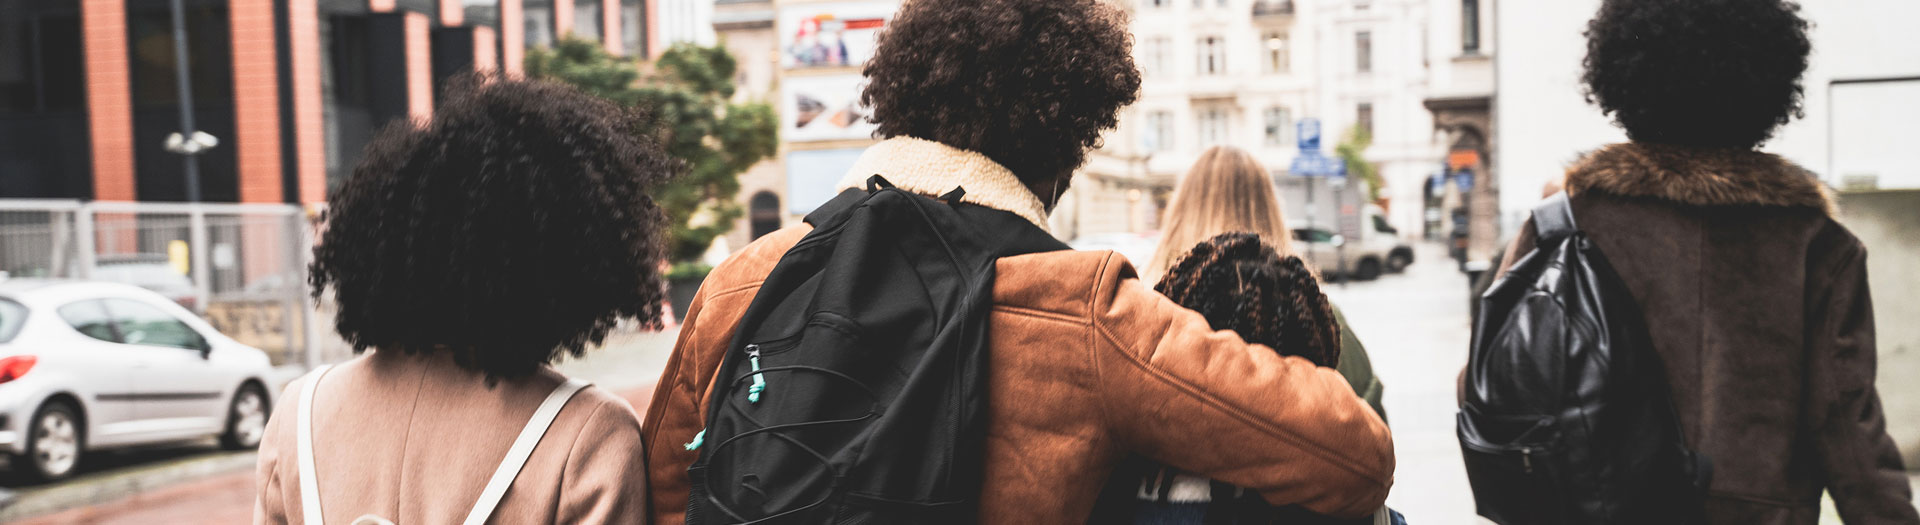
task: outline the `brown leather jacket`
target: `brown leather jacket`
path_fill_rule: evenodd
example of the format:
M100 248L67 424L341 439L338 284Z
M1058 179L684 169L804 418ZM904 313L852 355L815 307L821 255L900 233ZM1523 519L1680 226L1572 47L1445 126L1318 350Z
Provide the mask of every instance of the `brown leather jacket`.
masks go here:
M1110 252L1061 251L1000 259L989 321L989 405L980 518L981 523L1034 524L1084 523L1115 462L1132 452L1187 471L1260 491L1269 501L1347 517L1365 516L1381 507L1391 485L1395 463L1389 430L1337 371L1241 341L1233 332L1214 332L1200 315L1182 308L1144 285L1124 258ZM701 287L682 326L680 338L647 411L643 431L648 460L653 524L682 524L688 493L686 470L697 456L683 447L702 429L709 386L740 317L779 258L809 230L802 224L762 237L715 269ZM964 184L967 200L1035 219L1045 217L1037 199L1009 173L981 156L924 141L893 139L869 149L843 185L856 184L868 174L883 174L898 187L934 195Z
M1665 363L1688 442L1713 460L1715 473L1707 506L1709 522L1729 524L1813 524L1819 522L1821 490L1829 491L1846 523L1920 523L1899 454L1885 427L1877 391L1873 312L1866 279L1865 247L1831 216L1831 204L1819 183L1806 171L1771 154L1626 144L1607 147L1586 157L1568 172L1567 186L1579 225L1598 245L1643 310L1655 348ZM1537 234L1528 225L1507 254L1507 264L1533 248Z

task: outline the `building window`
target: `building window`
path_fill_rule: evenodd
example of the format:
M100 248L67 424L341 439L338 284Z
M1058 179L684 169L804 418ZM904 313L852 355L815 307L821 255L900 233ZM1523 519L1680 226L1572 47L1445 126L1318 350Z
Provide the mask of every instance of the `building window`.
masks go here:
M1288 140L1287 132L1291 127L1291 118L1286 108L1276 106L1266 109L1264 114L1265 126L1265 145L1270 146L1285 146Z
M1173 149L1172 116L1168 111L1155 111L1147 114L1146 127L1142 137L1142 148L1149 153L1165 151Z
M1148 75L1161 75L1167 73L1167 65L1169 41L1166 37L1153 37L1146 39L1141 49L1142 56L1141 60L1143 72Z
M1219 75L1225 72L1225 61L1222 38L1210 36L1197 39L1198 62L1197 69L1200 75Z
M600 41L604 24L604 11L602 5L602 0L574 0L574 11L572 36L583 39Z
M1289 72L1290 66L1290 52L1287 33L1269 32L1263 40L1263 44L1266 58L1265 63L1266 72L1270 74L1284 74Z
M1372 71L1372 48L1371 33L1368 31L1361 31L1356 33L1356 71L1360 73L1367 73Z
M631 56L644 57L648 56L646 29L646 10L643 0L619 0L621 4L621 25L624 51Z
M1229 143L1229 117L1227 111L1222 108L1214 107L1201 110L1198 115L1197 124L1200 145L1204 147Z
M464 20L469 26L478 26L499 27L499 11L498 0L462 0Z
M554 30L555 24L552 0L525 0L523 4L523 23L525 27L524 38L526 47L530 49L540 47L552 47L556 37ZM513 23L511 20L505 23Z
M1168 6L1171 2L1171 0L1141 0L1142 7L1157 8L1163 8Z
M749 216L751 239L758 239L763 236L778 230L781 226L780 197L769 191L762 191L757 193L750 199L749 208Z
M1469 55L1477 54L1480 48L1479 35L1479 0L1462 0L1462 52Z
M1370 136L1373 134L1373 107L1371 103L1359 103L1357 107L1356 122L1356 126Z

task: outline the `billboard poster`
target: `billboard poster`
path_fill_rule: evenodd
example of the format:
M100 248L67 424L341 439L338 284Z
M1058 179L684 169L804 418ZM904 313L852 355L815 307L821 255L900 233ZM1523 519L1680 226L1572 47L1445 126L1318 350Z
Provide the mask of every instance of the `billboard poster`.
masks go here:
M898 6L895 2L859 2L806 4L783 7L780 11L776 29L779 35L782 68L857 67L873 55L879 33Z
M786 163L788 184L787 193L788 213L806 215L838 194L836 184L847 175L866 148L822 150L795 150L787 154Z
M867 108L858 101L865 78L857 74L824 76L790 76L782 81L781 136L791 142L870 139L877 126L867 121Z

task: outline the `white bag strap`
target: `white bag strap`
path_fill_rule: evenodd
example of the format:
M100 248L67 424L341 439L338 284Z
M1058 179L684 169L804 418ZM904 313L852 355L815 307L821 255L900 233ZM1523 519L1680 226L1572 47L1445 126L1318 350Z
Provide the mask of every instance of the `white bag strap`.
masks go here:
M538 408L511 447L465 520L464 525L483 525L491 515L543 436L557 415L575 393L589 385L585 380L570 379L554 389Z
M314 370L311 378L303 386L299 403L297 418L297 463L303 515L303 523L315 525L324 525L319 500L312 440L312 408L314 395L318 384L332 365L323 365Z

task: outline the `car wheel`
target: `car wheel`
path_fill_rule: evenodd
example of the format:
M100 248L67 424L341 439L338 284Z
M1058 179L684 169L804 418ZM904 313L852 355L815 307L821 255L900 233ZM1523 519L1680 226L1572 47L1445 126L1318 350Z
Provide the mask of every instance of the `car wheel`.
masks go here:
M226 426L220 440L223 447L229 449L241 449L257 447L263 437L270 410L264 392L257 384L250 382L242 385L229 407Z
M1369 258L1360 261L1354 275L1355 280L1367 281L1375 279L1379 277L1381 273L1381 262L1377 259Z
M1387 271L1394 273L1398 273L1403 271L1411 264L1410 257L1404 254L1396 253L1388 257L1387 264Z
M25 464L28 476L41 481L56 481L70 476L76 471L84 450L84 425L76 410L67 402L56 400L43 405L35 414L27 429L27 442L26 453L17 464Z

